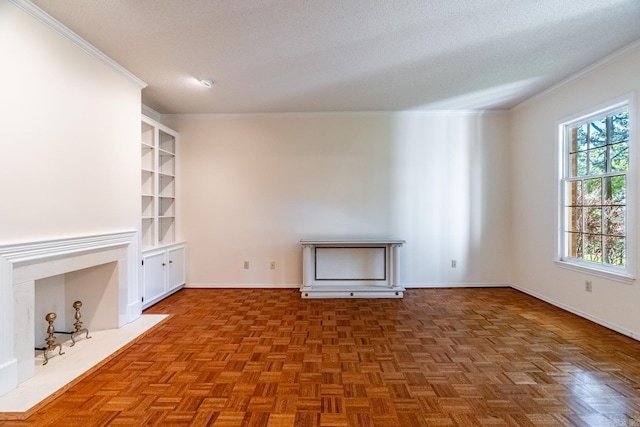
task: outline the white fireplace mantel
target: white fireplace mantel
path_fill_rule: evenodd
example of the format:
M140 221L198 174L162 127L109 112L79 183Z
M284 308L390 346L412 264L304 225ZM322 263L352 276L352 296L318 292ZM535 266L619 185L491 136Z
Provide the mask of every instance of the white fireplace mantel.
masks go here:
M118 269L118 276L117 317L118 329L140 317L142 310L139 286L138 263L139 255L137 230L122 232L6 245L0 246L0 326L0 396L14 389L23 381L33 375L34 368L33 335L33 310L34 284L36 280L117 261Z

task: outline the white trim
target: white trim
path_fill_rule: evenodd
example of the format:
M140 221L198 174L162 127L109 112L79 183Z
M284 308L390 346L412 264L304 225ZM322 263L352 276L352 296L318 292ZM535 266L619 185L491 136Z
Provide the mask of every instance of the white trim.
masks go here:
M508 113L509 110L406 110L404 111L343 111L321 112L289 112L257 113L212 113L190 114L161 114L162 118L174 119L197 120L226 119L235 119L246 118L257 119L280 118L318 118L371 117L430 117L442 115L455 116L461 116L498 115Z
M264 283L260 284L256 283L252 284L230 284L208 283L189 283L184 286L184 288L189 289L245 289L243 288L252 289L298 289L303 285L299 284L278 284Z
M578 262L574 262L562 260L554 260L554 262L558 267L580 273L588 274L610 280L631 285L636 280L635 276L631 275L624 271L619 272L612 269L598 268L600 265L596 264L593 266L585 262L584 264Z
M630 106L635 100L635 92L630 92L606 101L582 110L560 119L556 122L558 126L562 126L571 122L578 122L582 120L594 119L600 116L617 110L625 106Z
M267 289L298 289L302 288L302 284L275 284L271 283L237 284L203 283L189 283L184 286L185 289L241 289L245 288L250 289L256 288ZM406 289L435 288L473 288L510 287L510 284L501 282L502 283L424 283L404 284L400 285Z
M512 111L518 111L535 103L568 85L576 81L581 79L594 72L609 65L640 48L640 40L636 40L613 53L584 68L580 71L529 98L509 110Z
M145 115L141 113L141 121L157 129L174 137L175 138L179 138L179 133L158 121L151 117ZM161 244L148 248L144 249L154 249L158 247L164 246L168 246L179 243L187 243L184 241L178 241L165 244ZM175 152L172 154L176 154Z
M557 130L556 151L556 175L555 186L556 204L554 249L555 263L560 267L583 273L592 274L606 279L618 281L629 284L635 280L636 270L637 246L636 226L637 216L637 187L636 182L640 165L637 146L638 142L636 133L637 125L636 92L631 92L615 98L556 121ZM610 267L604 264L584 262L565 258L566 246L564 232L568 221L564 207L565 191L564 181L568 171L568 163L566 156L568 142L566 132L567 126L572 126L584 121L592 120L612 113L625 107L629 114L629 168L626 172L627 182L626 219L625 223L626 253L626 264L624 268Z
M144 104L142 104L141 109L141 111L142 115L143 115L156 121L156 122L160 122L162 119L163 115L160 113Z
M507 283L414 283L412 284L403 284L402 286L407 289L434 288L497 288L510 287L511 285Z
M552 305L562 309L614 331L630 337L636 340L640 341L640 331L633 331L613 323L607 321L587 313L565 304L546 297L542 295L524 288L515 285L511 285L511 288L524 293L538 299L546 302Z
M171 289L171 290L156 297L147 301L144 301L143 306L145 310L156 304L166 298L170 296L179 291L185 287L185 285L180 285L175 288Z
M83 252L83 251L101 249L127 245L131 244L137 231L127 231L127 232L103 234L99 235L76 238L69 238L55 239L25 243L9 244L0 246L0 257L11 262L13 264L23 263L48 257L56 257Z
M129 80L141 89L147 88L147 84L102 52L63 24L29 1L27 0L8 0L29 14L83 50L92 57L103 63L115 71Z

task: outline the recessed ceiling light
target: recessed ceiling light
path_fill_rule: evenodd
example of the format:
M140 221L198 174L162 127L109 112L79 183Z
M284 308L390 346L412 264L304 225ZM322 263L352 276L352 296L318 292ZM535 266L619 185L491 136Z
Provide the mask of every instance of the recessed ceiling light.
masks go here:
M211 88L214 82L213 80L209 79L202 79L204 80L200 80L200 83L207 88Z

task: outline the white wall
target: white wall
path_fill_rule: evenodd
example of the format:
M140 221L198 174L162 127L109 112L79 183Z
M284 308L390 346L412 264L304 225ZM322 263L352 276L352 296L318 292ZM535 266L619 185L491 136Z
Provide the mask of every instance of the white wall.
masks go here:
M558 121L618 97L640 89L640 48L605 66L600 67L544 96L524 104L512 112L511 120L512 170L512 240L513 282L516 287L625 333L630 334L640 334L640 312L637 307L640 296L640 290L637 283L629 284L564 269L555 264L555 217L557 210L556 154ZM593 281L593 292L588 294L585 290L585 280ZM631 158L631 164L638 166L638 156ZM638 236L631 236L631 244L636 243ZM636 115L635 124L640 119Z
M302 280L300 239L319 237L389 237L405 239L408 243L401 250L401 283L412 286L509 283L507 141L507 122L504 114L433 113L429 114L365 114L174 117L164 121L181 133L181 231L188 243L187 280L188 285L299 286ZM275 271L269 270L270 260L278 263ZM451 269L451 259L456 259L459 267ZM244 260L250 261L250 270L243 269Z
M140 87L93 57L12 3L0 1L0 51L3 57L0 72L0 183L0 244L132 229L138 228L140 207L138 185L139 181Z

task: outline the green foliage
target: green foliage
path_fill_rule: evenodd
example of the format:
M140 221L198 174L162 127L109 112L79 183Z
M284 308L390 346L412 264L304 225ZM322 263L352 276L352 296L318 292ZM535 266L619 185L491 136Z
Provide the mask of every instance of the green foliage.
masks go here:
M575 178L568 183L567 192L572 197L568 205L570 224L568 232L570 256L590 261L624 267L626 258L625 241L626 196L627 184L625 171L629 169L629 120L627 110L570 128L569 133L572 137L570 144L570 176Z

